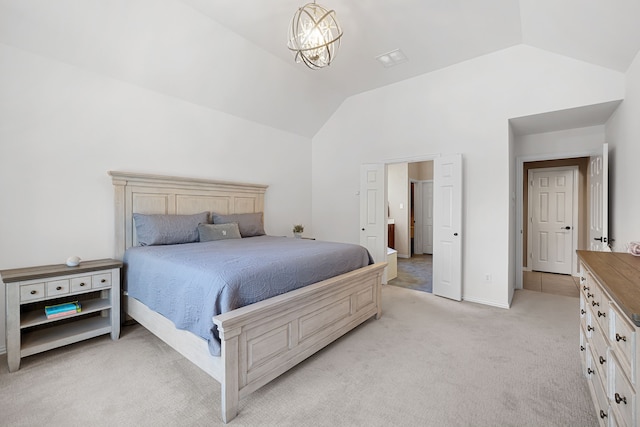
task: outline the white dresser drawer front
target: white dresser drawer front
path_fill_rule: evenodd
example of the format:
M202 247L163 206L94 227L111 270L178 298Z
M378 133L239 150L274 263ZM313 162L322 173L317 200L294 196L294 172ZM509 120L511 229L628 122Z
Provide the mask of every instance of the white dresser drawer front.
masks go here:
M45 285L42 281L42 283L34 283L20 286L20 303L39 300L45 298Z
M631 363L638 355L635 354L636 344L636 335L635 328L629 323L616 305L612 303L612 327L610 341L618 358L619 358L623 369L634 384L637 383L634 370Z
M71 293L86 291L90 290L92 286L92 276L85 276L83 277L75 277L71 279Z
M70 292L70 283L69 279L60 280L52 281L46 283L46 293L47 297L49 297L67 294Z
M637 425L637 420L634 420L634 414L636 414L636 399L635 392L620 368L619 361L614 357L612 357L612 378L611 405L619 415L618 418L622 425L631 426Z
M111 273L103 273L101 274L97 274L92 276L92 288L107 288L111 287L112 282L112 278Z
M609 412L610 414L608 399L607 399L603 384L600 379L597 373L591 375L591 379L593 388L596 396L596 409L598 418L601 426L609 426Z
M595 330L593 334L591 340L593 347L594 366L597 368L602 379L603 384L607 384L608 373L608 369L610 362L610 355L607 350L607 346L605 338L599 330Z
M586 369L587 357L587 343L586 334L581 324L580 331L580 348L579 346L580 353L580 357L582 364L583 371L587 370Z

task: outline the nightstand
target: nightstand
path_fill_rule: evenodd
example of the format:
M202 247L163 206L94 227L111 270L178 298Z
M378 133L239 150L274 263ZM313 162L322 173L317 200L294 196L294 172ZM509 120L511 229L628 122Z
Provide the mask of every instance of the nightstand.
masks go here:
M6 346L9 371L13 372L19 369L21 358L97 336L110 333L113 340L118 339L120 331L120 270L122 262L111 259L84 261L77 267L69 267L64 264L14 269L0 271L0 279L4 285L6 298ZM82 308L80 312L55 318L48 318L45 314L45 306L67 303L78 300Z

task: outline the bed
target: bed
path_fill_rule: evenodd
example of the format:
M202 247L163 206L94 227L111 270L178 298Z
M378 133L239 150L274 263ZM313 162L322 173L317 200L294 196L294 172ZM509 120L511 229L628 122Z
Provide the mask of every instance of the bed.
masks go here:
M212 355L211 342L185 329L177 329L174 322L125 292L123 298L124 312L176 350L220 383L221 387L221 418L226 424L237 415L239 400L267 383L372 317L379 318L381 314L381 295L382 275L386 263L375 263L332 277L235 309L216 314L213 319L219 344L219 356ZM264 213L264 197L267 186L175 177L110 171L114 187L115 201L115 257L122 260L128 248L137 249L138 244L134 216L142 214L189 215L205 212L214 212L226 215ZM310 244L293 238L279 237L294 244Z

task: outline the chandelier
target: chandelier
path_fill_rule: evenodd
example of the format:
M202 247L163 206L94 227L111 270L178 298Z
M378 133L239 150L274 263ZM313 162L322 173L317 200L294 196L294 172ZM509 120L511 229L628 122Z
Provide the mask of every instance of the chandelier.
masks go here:
M319 69L330 65L335 56L340 45L340 40L343 34L339 24L336 19L334 10L328 10L317 4L313 1L298 9L294 15L290 25L288 47L295 55L296 63L302 62L311 69Z

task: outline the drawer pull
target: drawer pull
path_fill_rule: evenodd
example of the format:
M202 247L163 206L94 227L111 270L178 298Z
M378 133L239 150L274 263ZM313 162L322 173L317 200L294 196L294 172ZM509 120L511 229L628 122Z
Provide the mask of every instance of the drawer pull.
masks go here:
M580 311L582 315L583 315L587 312L583 309L580 310L582 311Z
M37 291L35 290L33 290L29 293L32 295L38 294L37 293Z
M602 366L606 361L606 359L604 357L600 356L599 357L599 362Z
M620 404L622 401L622 403L627 404L627 402L626 397L622 397L617 393L615 393L615 400L617 404Z
M56 289L58 291L62 290L63 288L61 286L57 286Z
M589 325L587 327L588 332L589 331L594 331L595 329L595 328Z
M580 351L585 351L585 347L581 345L580 347Z
M600 410L600 418L603 419L607 417L607 414L602 410Z
M588 368L587 371L588 374L590 375L596 372L590 368Z
M101 283L105 283L106 281L106 279L102 279L101 282Z
M592 302L592 306L600 306L599 302L593 301Z
M80 287L84 287L85 285L84 281L83 283L82 281L79 285Z
M606 317L606 313L602 312L601 313L598 309L597 315L598 313L598 317Z
M625 341L626 343L626 336L622 336L617 333L616 334L616 340L617 342L621 341Z
M588 286L584 285L583 288L584 291L586 291L590 290L590 286L589 288Z
M587 298L593 297L594 295L595 294L588 293L587 291Z

